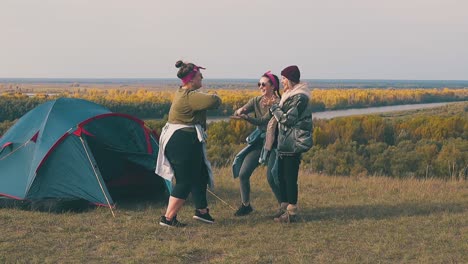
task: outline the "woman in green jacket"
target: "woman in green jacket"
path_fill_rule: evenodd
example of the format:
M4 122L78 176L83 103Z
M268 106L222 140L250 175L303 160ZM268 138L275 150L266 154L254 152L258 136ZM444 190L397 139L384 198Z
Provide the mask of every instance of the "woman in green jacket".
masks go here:
M181 79L183 84L176 92L169 113L168 121L161 133L160 140L158 158L156 166L156 173L170 182L174 175L176 182L171 194L165 215L161 216L160 226L179 227L186 226L177 220L177 214L183 205L190 192L195 204L195 213L193 218L206 223L215 223L209 212L206 196L207 185L213 182L210 164L206 157L206 111L220 107L221 100L217 95L202 93L197 91L202 85L203 76L200 70L205 69L192 63L185 63L179 60L175 65L179 69L177 76Z
M242 203L236 212L234 216L243 216L251 213L253 209L250 203L250 178L254 170L259 164L259 160L261 156L264 143L266 127L271 117L269 109L273 104L278 103L281 97L279 93L279 80L277 76L268 71L259 79L258 86L262 93L262 95L250 99L247 104L235 111L233 118L245 120L251 124L256 126L255 130L247 139L248 146L236 155L233 165L233 174L234 178L239 177L240 183L240 191ZM267 164L267 180L276 198L280 203L280 195L277 178L272 171L276 158L276 151L271 151L267 157L263 157L261 161Z

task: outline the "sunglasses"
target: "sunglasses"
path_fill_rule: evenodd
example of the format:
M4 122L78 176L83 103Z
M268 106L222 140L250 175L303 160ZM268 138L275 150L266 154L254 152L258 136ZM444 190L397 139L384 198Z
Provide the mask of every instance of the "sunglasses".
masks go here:
M258 82L257 86L258 84L258 87L265 87L267 84L264 82Z

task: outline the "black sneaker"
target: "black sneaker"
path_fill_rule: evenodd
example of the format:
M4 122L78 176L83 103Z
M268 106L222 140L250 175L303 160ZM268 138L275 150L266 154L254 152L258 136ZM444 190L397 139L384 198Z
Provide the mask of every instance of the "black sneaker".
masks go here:
M250 204L247 206L246 206L243 204L241 204L241 205L237 211L236 211L234 215L237 216L244 216L250 214L253 210L253 209Z
M206 210L208 211L204 214L200 213L200 212L197 208L195 211L195 216L194 214L193 218L201 221L207 223L213 224L215 220L213 219L209 213L209 209Z
M174 216L172 220L168 221L164 215L162 215L159 223L161 226L174 227L184 227L187 225L182 223L177 220L176 216Z

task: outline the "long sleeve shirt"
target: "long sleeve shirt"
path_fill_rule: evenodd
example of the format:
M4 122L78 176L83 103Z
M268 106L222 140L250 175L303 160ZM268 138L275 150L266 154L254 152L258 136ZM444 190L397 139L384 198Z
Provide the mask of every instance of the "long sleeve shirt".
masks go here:
M218 108L221 104L221 99L216 95L203 93L192 90L190 90L179 88L176 93L171 106L169 113L168 122L172 124L196 125L200 125L206 130L206 111L212 109Z
M243 106L244 110L245 109L244 113L246 114L253 113L253 116L249 115L246 119L248 122L258 127L260 130L265 131L268 123L272 116L269 110L270 106L264 105L261 102L263 96L258 96L249 100L246 105ZM278 98L276 103L280 102Z

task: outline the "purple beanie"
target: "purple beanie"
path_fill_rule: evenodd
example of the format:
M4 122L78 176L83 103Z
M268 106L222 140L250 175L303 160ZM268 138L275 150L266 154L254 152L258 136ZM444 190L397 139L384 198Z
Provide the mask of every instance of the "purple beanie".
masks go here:
M281 71L281 75L285 77L289 80L295 83L299 83L300 81L300 73L299 69L296 65L292 65L287 67Z

